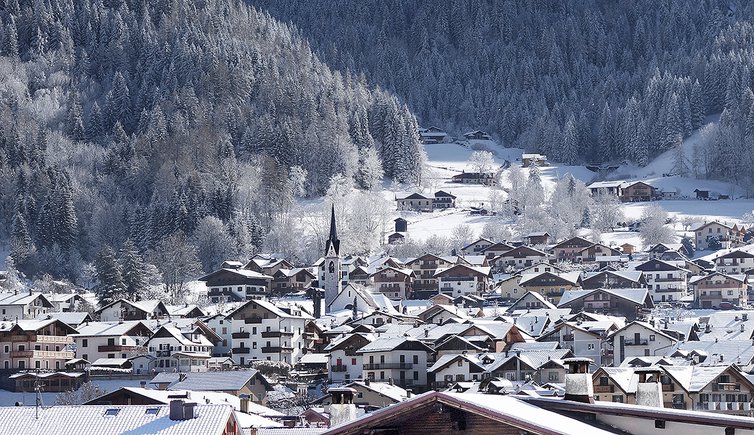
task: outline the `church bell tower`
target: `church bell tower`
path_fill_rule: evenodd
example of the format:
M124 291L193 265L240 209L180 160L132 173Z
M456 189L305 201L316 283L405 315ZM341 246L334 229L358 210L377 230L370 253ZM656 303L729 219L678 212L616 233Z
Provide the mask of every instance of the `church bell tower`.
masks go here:
M339 253L339 249L340 241L337 236L334 206L333 204L331 211L330 233L325 245L325 253L323 267L324 267L323 282L319 284L325 289L325 311L328 311L330 305L335 299L340 292L341 288L341 261Z

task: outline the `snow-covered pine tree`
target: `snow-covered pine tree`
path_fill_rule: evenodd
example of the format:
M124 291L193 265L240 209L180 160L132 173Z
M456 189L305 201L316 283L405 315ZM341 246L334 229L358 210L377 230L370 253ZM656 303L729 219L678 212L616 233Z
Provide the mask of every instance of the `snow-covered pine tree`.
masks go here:
M95 292L101 305L105 305L125 296L126 296L126 287L123 280L121 270L112 247L105 246L98 255L95 261L96 275L98 283Z
M145 263L139 252L137 247L131 239L127 239L120 250L119 255L119 263L126 296L129 300L136 301L140 300L140 295L147 287L147 283L145 273Z

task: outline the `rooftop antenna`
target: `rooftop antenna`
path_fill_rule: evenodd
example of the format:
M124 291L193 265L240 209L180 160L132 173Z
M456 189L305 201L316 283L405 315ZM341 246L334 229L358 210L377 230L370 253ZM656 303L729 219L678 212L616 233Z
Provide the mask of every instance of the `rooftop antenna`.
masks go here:
M43 406L41 393L42 385L39 379L39 369L35 373L35 380L34 384L35 396L35 419L38 420L39 418L39 410L41 406Z

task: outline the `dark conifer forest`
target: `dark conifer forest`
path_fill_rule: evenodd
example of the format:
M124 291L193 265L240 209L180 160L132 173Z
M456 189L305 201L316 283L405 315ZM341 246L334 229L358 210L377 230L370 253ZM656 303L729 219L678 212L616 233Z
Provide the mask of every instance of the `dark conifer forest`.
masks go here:
M660 153L675 148L711 115L720 115L719 122L705 132L708 140L683 159L694 176L751 184L754 179L754 4L749 2L669 0L665 1L431 0L155 0L0 0L0 238L18 269L32 277L44 274L80 282L94 269L135 294L148 283L151 268L162 276L193 276L216 267L222 258L243 258L260 249L276 221L298 199L325 195L334 177L366 190L376 188L385 178L409 186L421 182L424 153L417 132L419 126L436 125L458 135L469 128L487 130L500 144L548 154L551 160L570 164L628 161L642 166ZM168 261L176 251L186 253L184 262Z

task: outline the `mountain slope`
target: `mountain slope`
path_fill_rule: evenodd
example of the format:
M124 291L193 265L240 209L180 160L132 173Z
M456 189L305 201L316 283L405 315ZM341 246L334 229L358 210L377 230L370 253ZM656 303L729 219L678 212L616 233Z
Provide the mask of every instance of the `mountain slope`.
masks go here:
M659 3L649 0L629 2L588 0L551 1L413 0L347 0L343 1L247 0L279 18L297 25L327 63L344 71L358 71L405 99L425 125L435 124L461 133L466 128L481 128L494 134L502 144L542 152L563 163L619 161L627 160L644 165L701 126L705 115L727 110L748 113L751 107L752 69L751 43L754 5L748 2L670 0Z
M236 0L177 1L9 0L0 5L2 28L0 39L0 93L0 222L0 240L9 241L17 263L29 274L45 272L74 278L82 261L91 261L105 245L117 249L130 237L141 253L151 253L168 237L180 231L199 247L195 231L231 240L226 252L214 252L219 258L241 256L261 245L263 234L298 195L317 195L327 190L330 178L338 173L366 185L383 173L399 181L417 182L423 157L413 115L391 95L368 85L365 79L331 70L314 55L307 44L292 28ZM206 269L214 264L202 261Z

